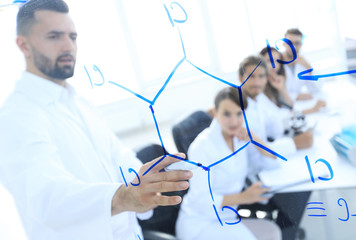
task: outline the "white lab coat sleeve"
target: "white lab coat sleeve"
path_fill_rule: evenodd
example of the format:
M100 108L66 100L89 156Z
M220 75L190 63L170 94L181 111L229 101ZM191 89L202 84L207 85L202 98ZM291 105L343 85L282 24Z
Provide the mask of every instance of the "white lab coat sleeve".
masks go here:
M272 150L286 158L296 153L297 151L295 144L292 138L288 137L282 137L275 140L271 143L269 143L269 145Z
M213 203L217 209L220 209L223 201L224 195L218 193L213 189L217 190L215 186L216 181L210 181L210 188L208 178L209 173L200 168L193 171L193 177L189 180L190 184L190 188L189 189L191 197L190 202L194 207L194 211L201 213L203 215L211 215L215 217L213 209ZM188 155L190 160L203 163L211 163L214 161L210 160L213 156L207 152L207 149L204 149L204 144L197 145L193 144L188 151ZM216 172L214 168L214 171L210 171L211 176L209 177L214 177ZM207 212L207 209L212 210Z
M27 210L26 212L20 211L35 222L39 222L44 226L55 231L73 232L77 239L112 239L111 218L111 202L114 194L121 184L119 183L84 182L77 179L62 167L56 147L52 144L51 139L46 130L46 119L33 113L13 113L0 115L0 152L1 156L0 167L0 180L13 196L18 208ZM88 225L92 228L89 232Z
M121 182L127 182L128 185L132 181L133 181L136 175L133 171L129 171L130 168L134 169L138 174L142 165L143 165L141 161L137 158L135 153L130 149L124 146L124 145L112 132L111 137L111 144L112 158L114 162L114 166L116 166L117 173ZM137 217L142 220L147 220L153 216L153 210L142 213L136 213ZM123 174L125 178L124 181Z
M261 171L265 170L274 169L280 167L281 160L277 158L277 159L270 158L262 155L257 149L258 147L251 144L247 149L248 155L248 174L249 176L258 174ZM267 148L271 148L268 144Z
M296 153L296 147L292 138L284 137L284 123L283 125L284 120L289 118L289 111L281 109L276 106L271 102L266 101L266 106L269 106L264 109L266 136L274 138L274 142L268 143L270 149L283 156L289 156ZM268 109L268 111L265 110Z

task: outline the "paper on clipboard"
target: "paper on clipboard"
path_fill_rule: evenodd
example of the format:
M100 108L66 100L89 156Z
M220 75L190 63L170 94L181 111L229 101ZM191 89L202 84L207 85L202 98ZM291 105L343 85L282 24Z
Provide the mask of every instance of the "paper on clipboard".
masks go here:
M274 194L295 186L303 184L311 183L312 182L310 174L307 165L305 161L288 161L287 163L283 164L280 168L266 171L262 171L259 176L264 185L271 188L266 194ZM322 177L326 178L330 175L327 168L321 167L313 168L313 172L314 180L317 181L319 180L318 177Z

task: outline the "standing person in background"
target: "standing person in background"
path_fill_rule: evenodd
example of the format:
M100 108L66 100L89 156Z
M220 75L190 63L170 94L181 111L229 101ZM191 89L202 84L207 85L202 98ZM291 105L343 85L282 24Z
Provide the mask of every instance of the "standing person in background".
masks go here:
M285 38L289 39L292 43L296 51L297 57L294 61L286 65L285 64L286 78L287 78L286 85L288 91L293 100L293 101L300 100L309 100L315 98L320 91L319 86L315 82L309 81L301 81L297 76L299 72L312 68L306 59L302 56L300 54L303 42L303 34L298 28L292 28L287 30L285 34ZM293 59L293 55L292 51L288 45L284 43L286 50L283 54L283 58L285 61L289 61ZM308 92L302 92L303 85L307 88ZM318 104L326 106L324 101L323 101Z
M286 76L285 69L284 65L280 64L279 62L275 61L275 67L273 68L270 60L267 46L260 51L260 55L264 58L268 66L268 81L266 85L264 93L268 98L280 108L286 108L292 110L294 103L287 89L286 83L287 81ZM319 99L316 104L312 107L301 111L303 114L307 114L317 112L325 106L325 102ZM274 59L283 59L283 55L274 47L270 47L271 52Z
M143 165L132 151L125 148L99 117L91 105L78 96L66 80L73 76L77 50L77 33L70 17L67 4L61 0L30 0L20 8L17 17L17 37L16 42L26 60L26 70L16 84L14 91L9 97L0 111L0 181L13 196L25 230L29 240L99 240L136 240L143 237L136 218L149 216L153 207L178 204L182 199L178 196L162 196L160 192L168 192L187 189L188 185L187 181L193 174L189 171L159 172L167 165L178 160L168 156L144 176L141 175L156 162L152 161Z

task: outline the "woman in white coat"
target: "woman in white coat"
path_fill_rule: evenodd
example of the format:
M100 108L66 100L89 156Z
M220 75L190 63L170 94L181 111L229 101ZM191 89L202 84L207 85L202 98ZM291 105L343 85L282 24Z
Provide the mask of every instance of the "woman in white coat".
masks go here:
M281 232L277 225L268 220L248 219L241 219L236 211L238 204L250 204L267 200L262 194L268 191L259 181L242 191L248 171L248 161L251 156L249 152L254 145L248 144L249 138L246 128L243 127L244 119L240 101L239 89L228 87L220 91L215 98L214 120L211 125L198 136L190 146L188 153L189 159L209 167L208 171L199 168L194 172L194 176L190 181L190 188L183 200L177 221L176 230L178 238L183 240L216 239L241 239L245 240L254 239L274 240L281 239ZM260 150L265 156L260 155L262 162L269 153ZM258 137L251 133L254 140L264 144ZM246 109L247 105L246 97L242 100Z

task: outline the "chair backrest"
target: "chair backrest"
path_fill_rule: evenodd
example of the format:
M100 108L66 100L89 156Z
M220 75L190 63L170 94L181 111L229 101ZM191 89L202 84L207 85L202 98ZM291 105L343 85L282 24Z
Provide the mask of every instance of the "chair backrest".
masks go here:
M148 230L152 230L166 233L170 234L175 235L175 225L179 210L180 205L175 205L173 206L160 206L154 209L153 215L150 219L146 220L139 220L140 225L144 231ZM141 160L144 163L148 162L160 156L164 155L163 149L161 145L155 144L149 144L138 149L136 149L136 154L137 158ZM178 191L166 193L162 193L163 195L170 196L179 196L183 197L187 190L182 191Z
M139 147L135 149L136 155L136 156L142 163L146 163L156 158L164 155L164 152L162 146L158 144L152 143L142 146Z
M196 111L191 114L183 120L173 126L172 132L174 141L178 151L187 154L188 149L190 145L194 140L200 132L201 133L205 128L209 127L212 121L212 117L208 113L204 111Z

